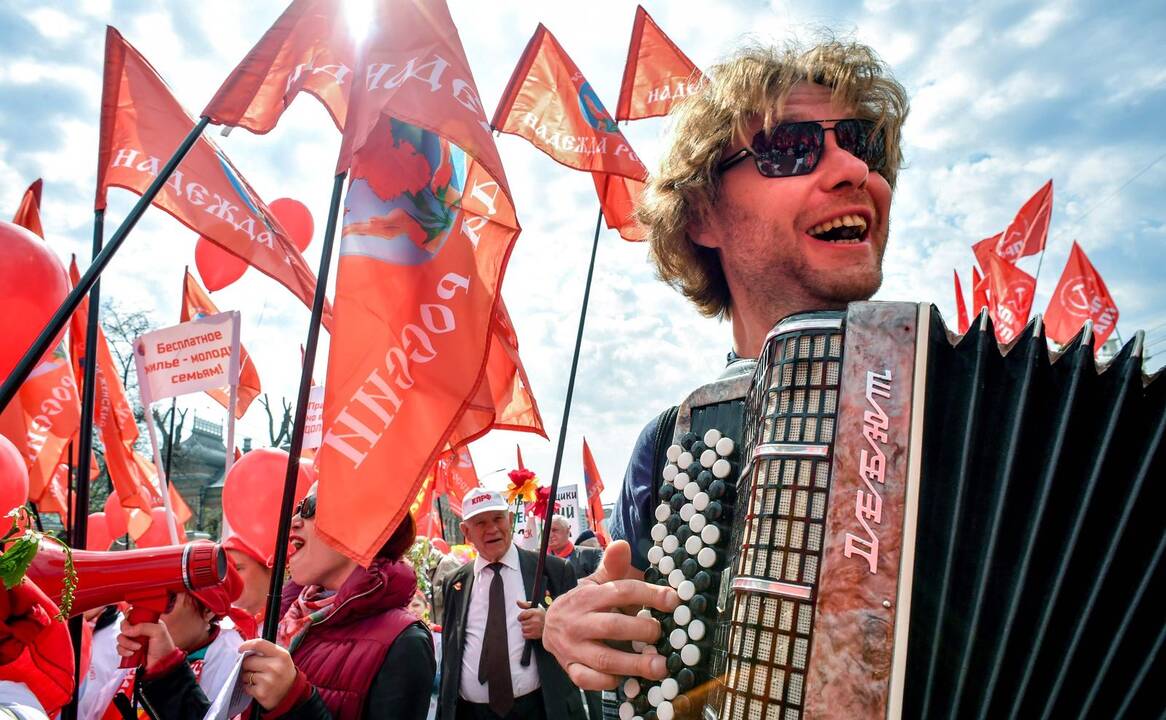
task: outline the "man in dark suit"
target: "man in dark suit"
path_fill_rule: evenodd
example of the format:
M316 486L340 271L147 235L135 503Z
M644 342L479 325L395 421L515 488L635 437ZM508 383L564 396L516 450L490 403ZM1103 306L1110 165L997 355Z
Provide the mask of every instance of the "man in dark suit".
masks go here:
M440 720L560 720L583 720L586 716L581 693L541 643L545 607L531 607L526 599L532 590L537 561L537 555L513 545L513 515L501 494L478 487L464 497L461 531L478 552L478 558L452 573L444 582L443 647L439 713ZM548 601L575 587L576 578L570 567L558 557L547 556L543 581ZM534 644L530 664L524 667L520 662L526 642Z

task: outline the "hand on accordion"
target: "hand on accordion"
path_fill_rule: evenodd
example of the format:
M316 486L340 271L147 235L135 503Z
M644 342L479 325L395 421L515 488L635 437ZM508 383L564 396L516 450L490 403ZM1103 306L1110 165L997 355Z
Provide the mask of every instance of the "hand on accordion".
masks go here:
M618 541L609 545L604 554L602 565L594 574L580 580L576 588L556 599L547 612L543 638L544 647L552 653L576 685L585 690L614 689L622 676L637 676L657 680L666 677L665 659L661 655L622 651L611 646L609 641L640 642L653 649L660 636L660 623L652 617L635 617L635 612L644 607L670 612L681 602L676 591L668 587L649 584L638 579L639 573L630 565L630 548L626 542Z

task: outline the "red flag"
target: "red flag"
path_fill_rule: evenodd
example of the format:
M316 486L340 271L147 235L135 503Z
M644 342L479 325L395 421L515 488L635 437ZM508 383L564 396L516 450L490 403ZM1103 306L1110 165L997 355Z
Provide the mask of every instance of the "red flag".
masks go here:
M138 523L130 522L130 535L136 538L150 526L150 509L163 501L156 483L156 469L133 449L139 437L139 431L116 364L106 342L103 330L99 327L97 331L97 360L95 372L95 393L93 423L102 441L106 467L120 503L128 512L136 508L145 512L130 515L132 520L137 519ZM84 298L71 318L70 331L71 354L75 364L76 377L83 378L80 368L85 358L85 342L88 313L88 298ZM81 276L74 256L70 266L70 278L75 286ZM78 382L78 393L82 393L82 383Z
M0 433L7 437L20 452L26 463L29 483L29 497L42 511L68 513L65 504L56 500L58 495L63 496L66 488L59 481L58 466L67 459L67 446L77 431L80 421L79 392L63 340L51 353L47 354L33 370L0 416Z
M1000 241L1003 237L1003 233L998 233L972 245L973 252L981 269L986 273L990 263L989 257L993 255L1001 257L996 250Z
M954 289L958 323L958 331L961 335L967 332L969 325L969 320L959 277L957 271L953 269Z
M1053 184L1051 179L1024 204L1004 233L996 248L996 254L1011 263L1015 263L1020 257L1036 254L1043 250L1046 244L1053 203Z
M491 328L491 337L485 376L475 395L447 442L452 448L464 445L494 429L529 432L547 437L536 401L530 389L525 370L518 352L518 340L504 303L500 297Z
M369 562L398 523L483 383L501 278L519 228L498 153L483 114L461 42L443 1L380 4L379 34L367 40L360 76L369 79L350 100L339 167L351 169L337 277L335 326L330 346L324 415L325 435L319 454L321 508L316 528L331 544L362 563Z
M606 224L628 240L643 240L643 231L632 218L634 202L642 190L647 171L590 85L550 32L540 23L519 61L493 117L493 126L499 131L523 137L557 161L569 167L593 173Z
M604 513L602 505L601 494L604 486L596 464L585 438L583 444L583 468L585 489L587 497L587 504L586 508L591 529L595 532L602 546L606 547L610 539L604 525Z
M315 277L298 250L264 204L222 152L205 135L198 140L153 202L191 229L275 279L311 308L315 287ZM119 187L142 194L165 161L195 124L174 97L164 82L143 57L113 27L107 29L97 189L95 208L104 209L108 187Z
M1093 321L1096 347L1100 348L1116 327L1119 315L1117 307L1104 282L1075 240L1070 255L1051 299L1044 318L1047 336L1060 344L1069 342L1087 319Z
M25 192L20 205L13 219L13 223L21 226L29 230L43 239L44 235L40 214L40 207L43 183L41 179L36 179Z
M258 134L265 134L274 128L282 114L300 91L307 92L322 102L339 130L344 128L347 115L350 89L356 62L354 44L349 36L340 0L294 0L274 24L224 82L203 112L214 123L234 127L241 127ZM405 71L396 72L385 68L390 77L408 77ZM470 102L476 102L476 97L463 96Z
M987 288L987 282L981 275L975 266L972 269L972 276L973 286L972 290L973 308L974 315L978 317L984 308L988 307Z
M1035 287L1035 278L993 254L989 259L990 264L987 275L990 295L989 302L989 312L994 323L997 339L1002 343L1011 342L1023 329L1028 320L1031 309Z
M187 270L184 277L183 294L180 315L180 322L185 322L205 316L217 314L219 311L207 293ZM246 349L240 344L240 366L239 383L237 389L236 418L242 418L255 398L262 392L260 380L256 369ZM229 390L225 389L207 390L208 395L229 410Z
M637 6L616 114L616 121L634 120L666 115L675 102L695 92L703 82L703 76L692 61L682 52L660 28L642 6Z
M442 454L437 463L436 478L436 494L446 494L454 514L461 518L461 505L465 495L480 484L468 447L462 446Z

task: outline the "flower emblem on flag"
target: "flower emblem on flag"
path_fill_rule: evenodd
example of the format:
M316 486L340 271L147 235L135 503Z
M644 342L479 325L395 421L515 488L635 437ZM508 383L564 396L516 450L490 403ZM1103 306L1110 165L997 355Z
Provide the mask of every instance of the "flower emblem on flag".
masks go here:
M347 194L341 254L367 256L398 265L421 265L436 257L450 236L460 211L460 203L466 175L466 158L463 151L435 133L391 118L382 118L352 164L352 180Z

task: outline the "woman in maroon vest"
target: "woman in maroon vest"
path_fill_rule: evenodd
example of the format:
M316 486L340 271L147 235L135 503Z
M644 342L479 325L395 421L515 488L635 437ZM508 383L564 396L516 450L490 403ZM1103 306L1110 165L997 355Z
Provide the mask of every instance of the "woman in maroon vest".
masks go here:
M414 570L400 559L413 543L416 528L408 514L367 570L325 544L315 533L315 491L303 500L292 521L288 567L293 581L284 587L283 611L275 644L262 640L247 641L239 650L255 652L244 660L239 682L265 709L264 717L295 719L382 717L390 707L393 718L424 720L429 707L429 693L436 670L433 646L428 629L405 610L417 586ZM144 701L161 720L202 718L209 705L162 625L142 624L123 628L118 650L124 655L138 649L133 637L149 638L149 656L141 688Z

